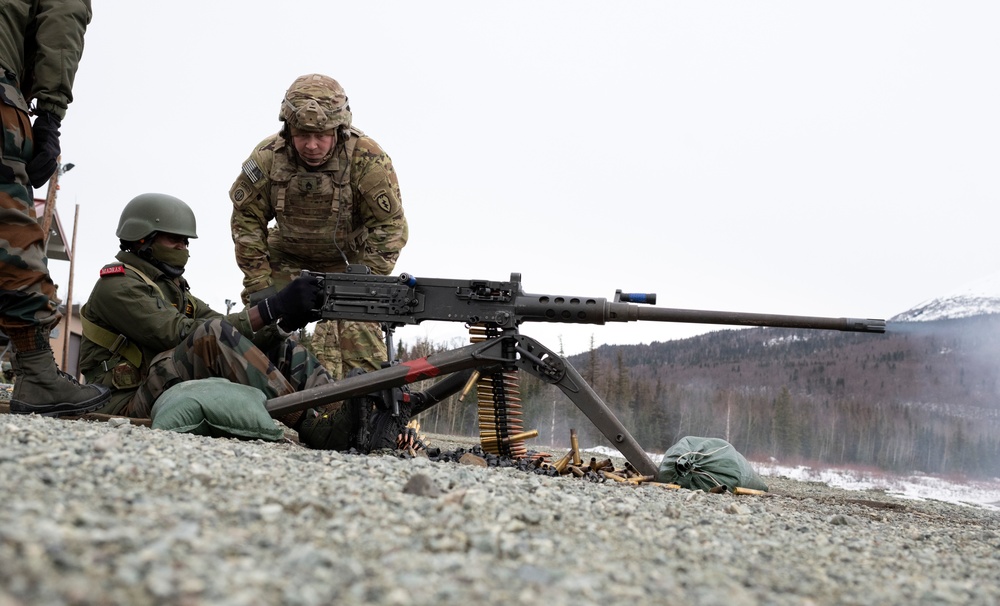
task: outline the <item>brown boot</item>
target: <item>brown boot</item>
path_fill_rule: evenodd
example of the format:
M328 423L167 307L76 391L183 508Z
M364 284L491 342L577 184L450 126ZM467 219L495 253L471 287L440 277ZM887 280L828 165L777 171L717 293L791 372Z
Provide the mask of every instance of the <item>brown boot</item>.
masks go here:
M82 385L69 375L57 369L51 349L43 349L24 353L16 353L11 359L12 368L16 377L10 404L10 412L16 414L38 414L44 416L55 416L81 414L95 410L107 402L111 394L107 387L99 385Z

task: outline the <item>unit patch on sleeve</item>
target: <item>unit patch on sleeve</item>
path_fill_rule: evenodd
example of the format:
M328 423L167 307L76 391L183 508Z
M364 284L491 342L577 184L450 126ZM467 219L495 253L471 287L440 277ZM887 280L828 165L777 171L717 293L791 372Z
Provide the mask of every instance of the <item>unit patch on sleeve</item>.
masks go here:
M124 275L126 272L125 266L119 264L117 265L112 265L103 267L100 271L100 277L102 278L111 276L116 275Z
M375 200L377 204L384 212L388 214L392 211L392 205L390 197L386 191L381 191L375 196Z

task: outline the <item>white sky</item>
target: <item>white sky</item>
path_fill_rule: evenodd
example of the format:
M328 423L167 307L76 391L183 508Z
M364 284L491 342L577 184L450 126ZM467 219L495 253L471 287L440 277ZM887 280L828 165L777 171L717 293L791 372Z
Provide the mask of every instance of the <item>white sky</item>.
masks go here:
M332 1L180 0L168 3L96 0L71 106L63 126L63 161L77 166L62 178L57 206L70 233L75 203L81 205L73 301L85 300L101 268L118 251L114 232L121 209L134 195L155 190L181 197L194 207L200 223L187 276L195 294L218 310L239 297L242 277L233 258L228 190L255 144L278 129L278 105L287 86L302 73L321 72L340 80L350 98L355 124L385 147L397 169L411 236L395 270L421 276L504 280L520 271L526 292L612 297L616 289L658 293L660 306L807 315L885 318L1000 270L997 249L1000 149L999 4L992 2L603 2ZM719 326L633 323L604 326L525 325L521 331L571 355L595 343L645 343L685 337ZM426 324L402 329L397 338L447 340L463 333L459 325ZM65 297L69 263L51 261L52 272Z

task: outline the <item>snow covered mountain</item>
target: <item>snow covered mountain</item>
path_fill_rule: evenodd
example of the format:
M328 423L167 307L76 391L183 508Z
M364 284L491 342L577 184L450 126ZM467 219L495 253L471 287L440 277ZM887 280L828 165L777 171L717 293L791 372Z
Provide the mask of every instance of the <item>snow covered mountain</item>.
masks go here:
M966 285L948 295L927 301L891 318L890 322L912 322L958 319L989 314L1000 314L1000 273Z

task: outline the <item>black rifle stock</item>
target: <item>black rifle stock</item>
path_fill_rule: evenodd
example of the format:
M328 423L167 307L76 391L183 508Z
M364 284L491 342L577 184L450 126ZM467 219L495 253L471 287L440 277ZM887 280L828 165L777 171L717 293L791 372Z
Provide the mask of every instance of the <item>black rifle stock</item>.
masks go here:
M449 377L425 392L411 394L414 410L422 410L458 391L474 369L523 369L560 388L642 475L656 475L657 468L600 397L564 358L530 337L519 334L519 325L526 322L601 324L609 322L650 321L835 330L854 332L885 333L885 320L872 319L814 317L653 307L655 294L617 292L612 300L594 297L523 293L520 274L512 273L509 281L416 278L408 274L385 276L371 274L365 265L350 265L345 273L314 273L322 280L326 299L318 314L322 319L380 322L390 333L397 327L429 321L459 322L488 328L488 337L482 342L407 362L390 364L386 368L327 385L268 400L267 407L273 417L355 396L390 389L429 378Z

